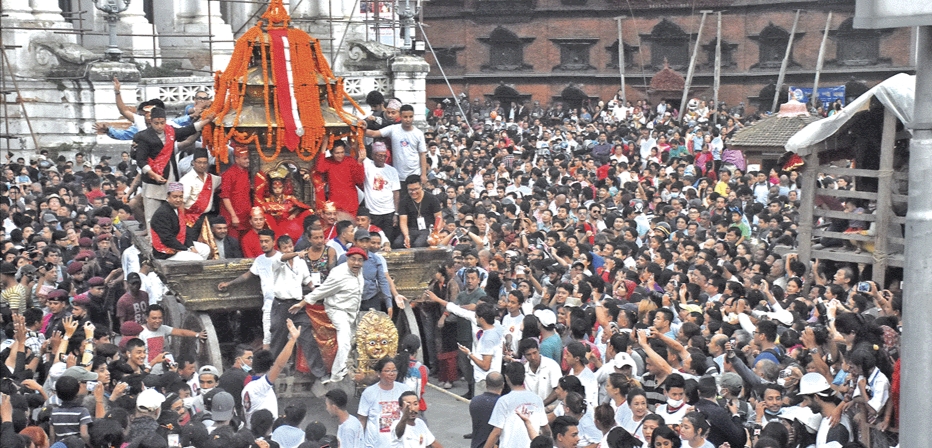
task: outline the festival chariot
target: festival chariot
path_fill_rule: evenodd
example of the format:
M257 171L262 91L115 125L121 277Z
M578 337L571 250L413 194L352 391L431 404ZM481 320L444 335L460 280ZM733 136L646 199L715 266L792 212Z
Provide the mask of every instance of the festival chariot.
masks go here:
M294 220L325 206L326 181L315 173L316 162L337 139L347 139L354 157L364 138L363 111L344 91L343 80L333 74L321 51L319 41L301 30L290 26L288 13L281 0L273 0L257 24L237 40L232 58L226 70L215 75L215 101L207 113L217 117L203 129L202 139L220 168L232 162L230 145L247 146L256 200L278 208L298 205L302 214L290 213L292 209L278 210ZM166 261L153 259L147 232L136 229L134 240L144 257L152 259L155 270L164 279L170 294L162 303L166 310L166 324L196 331L207 330L208 338L204 343L192 338L175 338L173 353L194 355L200 365L225 366L224 359L241 340L243 322L261 313L262 295L258 278L222 292L217 289L218 283L236 278L250 269L252 259L230 259L199 261ZM419 297L439 265L450 256L449 248L396 249L383 254L398 292L407 297ZM385 313L361 310L356 342L358 347L357 371L365 372L375 358L396 354L398 333ZM311 390L309 382L300 386L300 377L289 375L278 390L286 396ZM265 180L273 176L285 180L284 198L274 196ZM411 308L407 306L401 317L415 332L417 327ZM345 101L353 107L354 114L344 110ZM335 335L330 335L330 344L335 344ZM329 337L318 335L319 343Z

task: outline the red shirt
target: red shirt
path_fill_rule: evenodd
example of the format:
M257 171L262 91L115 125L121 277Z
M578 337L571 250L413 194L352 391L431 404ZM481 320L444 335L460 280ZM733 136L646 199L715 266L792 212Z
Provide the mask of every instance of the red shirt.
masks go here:
M259 242L259 238L258 233L253 229L251 229L243 235L241 239L241 247L244 258L256 258L264 253Z
M245 231L249 229L249 215L252 204L252 199L250 178L248 170L234 164L221 175L221 180L219 197L222 199L229 199L240 224L236 229L241 231ZM232 229L232 218L225 206L221 206L219 210Z
M348 156L338 163L331 158L321 158L317 164L316 171L322 175L326 174L329 187L329 199L338 210L343 210L355 216L359 206L359 202L356 187L362 188L364 181L364 173L362 165L356 160Z

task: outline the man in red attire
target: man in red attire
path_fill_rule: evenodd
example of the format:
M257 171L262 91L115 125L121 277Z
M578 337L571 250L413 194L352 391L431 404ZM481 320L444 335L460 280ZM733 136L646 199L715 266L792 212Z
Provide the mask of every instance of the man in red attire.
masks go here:
M258 231L266 228L266 222L263 210L259 207L253 207L250 213L250 217L248 221L251 229L242 235L241 242L242 255L246 258L254 258L266 253L262 249L259 239Z
M337 219L337 210L333 202L327 201L320 211L320 218L321 216L320 224L324 231L324 235L327 241L329 241L337 237L335 226Z
M235 238L242 239L243 234L250 230L249 216L252 205L252 197L249 170L249 160L248 149L243 145L234 142L234 164L222 174L219 196L222 202L221 214L229 224L229 234Z
M329 188L329 201L333 203L338 210L346 211L355 217L359 204L357 186L362 187L364 180L364 172L361 164L352 157L346 157L346 143L342 140L336 140L331 151L331 157L321 157L315 170L321 175L326 175Z

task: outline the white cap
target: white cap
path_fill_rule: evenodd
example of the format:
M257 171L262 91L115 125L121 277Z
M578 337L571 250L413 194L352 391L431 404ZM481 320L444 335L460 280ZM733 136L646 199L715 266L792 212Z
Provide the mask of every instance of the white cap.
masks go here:
M154 389L145 389L137 397L137 401L136 405L138 410L149 412L153 412L160 408L165 399L164 395L163 395Z
M545 310L538 310L534 311L534 315L540 322L544 327L552 326L556 324L556 316L552 310L547 309Z
M799 387L799 395L811 395L820 393L830 389L830 385L829 384L823 375L815 372L806 373L800 380Z
M630 366L632 375L637 373L637 369L636 364L632 357L626 352L623 352L616 354L613 360L614 368L619 369L619 370L626 366Z

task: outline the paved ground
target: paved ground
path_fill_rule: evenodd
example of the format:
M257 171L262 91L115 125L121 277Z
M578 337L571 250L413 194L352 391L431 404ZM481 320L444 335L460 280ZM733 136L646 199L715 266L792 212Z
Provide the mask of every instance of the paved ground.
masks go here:
M445 448L469 447L470 440L464 439L462 435L471 432L471 422L468 409L468 403L452 394L460 395L466 393L466 386L464 381L458 381L448 393L442 389L429 386L425 393L425 399L428 405L428 409L426 413L426 421L437 439ZM297 402L302 403L309 409L304 425L316 420L322 422L328 429L329 434L336 434L337 422L325 411L324 398L298 398L280 399L279 406L281 412L288 404ZM358 405L358 397L351 396L348 408L354 415ZM431 378L431 384L438 385L435 378Z

